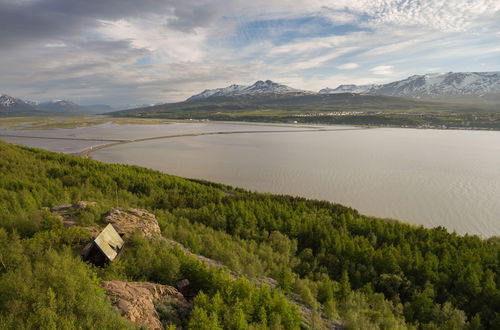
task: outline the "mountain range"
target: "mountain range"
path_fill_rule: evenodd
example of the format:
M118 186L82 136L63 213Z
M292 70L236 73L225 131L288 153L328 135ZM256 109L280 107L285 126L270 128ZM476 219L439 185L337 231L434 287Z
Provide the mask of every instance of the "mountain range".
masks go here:
M0 98L0 112L10 112L14 113L21 112L27 112L36 111L36 106L34 105L19 99L6 95L1 95Z
M163 118L176 119L242 120L255 121L283 121L316 116L326 113L332 116L337 112L354 113L396 113L400 112L417 113L432 113L437 111L461 113L462 118L464 113L499 112L500 106L500 72L464 72L462 73L451 73L416 75L402 80L380 85L341 85L334 89L326 88L316 92L294 88L268 80L260 80L251 85L232 85L223 88L209 89L188 98L184 102L168 103L113 112L108 114L119 117ZM402 124L398 118L397 124Z
M420 75L415 75L402 80L384 84L377 85L373 84L369 85L341 85L334 89L326 88L319 91L319 93L331 94L332 93L343 93L347 92L393 96L413 98L425 98L427 99L440 98L447 96L460 96L464 95L479 96L479 97L487 94L500 93L500 72L450 72L448 73L440 73Z
M262 81L260 80L249 86L243 85L238 85L234 84L224 88L207 89L200 93L190 97L185 101L192 101L201 100L209 98L233 96L254 95L272 94L293 95L304 95L314 93L303 90L292 88L288 86L276 83L270 80Z
M26 101L4 94L0 96L0 114L17 114L21 115L38 114L77 114L94 113L104 111L110 111L114 109L109 106L105 105L100 105L82 106L70 101L64 100L57 100L42 102Z
M232 85L224 88L208 89L198 94L189 97L186 101L198 101L213 98L272 94L277 95L298 96L316 94L327 94L350 93L380 95L420 99L442 99L443 97L466 96L481 97L485 95L500 93L500 72L449 72L447 73L440 73L420 75L415 75L405 79L385 84L353 85L341 85L334 89L328 88L321 89L318 93L292 88L288 86L276 83L269 80L263 81L258 81L251 86L239 85Z
M268 80L260 80L251 85L238 85L234 84L224 88L207 89L200 93L189 97L184 103L190 104L204 102L216 103L233 102L225 107L248 108L248 104L258 104L261 109L264 105L281 108L302 107L307 104L311 107L321 106L329 108L329 104L333 101L337 105L346 102L350 104L356 103L361 105L365 102L375 100L359 97L366 95L437 101L442 101L462 106L486 107L490 110L498 110L500 103L500 72L447 72L412 76L405 79L384 84L354 85L341 85L335 88L324 88L317 92L303 90L294 88ZM104 105L81 106L70 101L62 100L43 102L36 102L26 101L6 95L0 95L0 115L61 114L77 114L109 112L113 110L110 106ZM377 99L377 102L385 104L401 104L402 100L390 99ZM141 106L135 109L153 109L164 108L166 104L150 106ZM336 94L344 94L342 98L323 97ZM178 108L183 102L170 104L169 108L173 107Z

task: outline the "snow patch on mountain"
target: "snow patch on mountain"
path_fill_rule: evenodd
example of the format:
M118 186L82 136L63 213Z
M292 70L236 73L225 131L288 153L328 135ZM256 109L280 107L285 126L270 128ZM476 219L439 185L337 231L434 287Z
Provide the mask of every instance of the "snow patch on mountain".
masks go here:
M327 94L348 93L358 93L360 94L367 93L376 85L359 85L349 84L347 85L340 85L336 88L334 89L328 88L328 87L319 91L320 94Z
M7 112L17 112L19 111L24 112L28 111L30 112L34 111L59 113L82 113L90 110L73 102L65 100L55 100L44 102L30 101L26 101L9 96L9 95L4 94L0 96L0 111Z
M27 110L34 110L34 107L27 103L22 100L15 98L5 94L0 95L0 110L5 111Z
M8 108L13 106L17 103L21 103L22 101L9 96L5 94L2 94L0 97L0 106Z
M187 99L187 101L203 100L204 99L216 97L248 95L278 94L308 93L312 93L303 90L297 89L292 88L288 86L276 83L270 80L262 81L260 80L249 86L245 85L238 85L234 84L224 88L208 89L198 94L194 95Z
M415 75L402 80L380 85L341 85L334 89L322 89L319 93L342 93L346 92L376 94L392 96L416 98L430 98L446 96L467 95L472 95L479 96L492 93L500 93L500 72L449 72L447 73L439 73L420 75Z
M191 100L203 99L211 97L225 96L232 95L236 95L241 92L249 86L239 85L234 84L224 88L208 89L207 89L202 92L198 94L194 95L187 99L188 101Z

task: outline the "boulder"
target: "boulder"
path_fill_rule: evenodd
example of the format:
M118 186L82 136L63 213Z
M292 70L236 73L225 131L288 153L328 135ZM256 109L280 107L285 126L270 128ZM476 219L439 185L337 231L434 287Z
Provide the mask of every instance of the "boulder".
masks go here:
M146 238L155 238L161 236L161 231L156 218L155 215L143 210L131 208L127 209L113 208L104 216L104 221L107 223L111 223L118 233L126 238L132 233L136 231L141 231Z
M158 311L161 310L162 315L167 315L171 324L181 325L186 319L188 312L192 307L178 290L170 286L146 282L103 281L102 285L106 293L110 298L112 303L125 318L138 325L151 329L164 329Z

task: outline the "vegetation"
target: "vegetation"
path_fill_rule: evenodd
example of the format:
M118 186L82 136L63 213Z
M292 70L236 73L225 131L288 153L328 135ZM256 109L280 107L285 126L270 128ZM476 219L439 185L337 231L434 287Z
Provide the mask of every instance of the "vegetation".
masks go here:
M96 161L0 143L0 264L0 328L91 328L95 323L104 328L125 328L134 326L118 317L98 284L103 279L145 280L168 284L182 278L189 278L198 294L186 325L193 329L295 329L301 327L321 328L328 320L341 321L347 329L500 329L500 239L492 238L485 240L475 236L459 236L440 227L432 229L363 216L353 209L331 203L277 195L259 194L203 181L182 179L139 167L104 164ZM78 255L89 235L79 227L65 228L44 208L79 200L98 201L98 206L79 213L80 225L99 225L102 214L114 206L140 207L155 212L164 236L182 243L194 252L222 261L228 269L211 268L165 241L156 241L134 236L115 263L101 269L94 268L80 261ZM285 295L311 308L312 314L307 322L301 321L296 307L285 299ZM262 284L273 280L277 282L277 291Z
M40 130L56 128L68 128L85 127L99 125L111 122L118 124L167 124L173 121L166 119L153 119L131 118L115 118L101 115L85 116L65 115L63 116L55 116L51 117L43 116L7 117L0 117L0 129L19 130Z
M500 129L500 115L497 101L490 104L463 102L459 104L416 100L377 95L363 95L348 93L344 94L327 94L287 97L283 96L222 97L198 101L166 104L146 108L126 110L110 113L113 117L187 119L202 119L232 121L274 122L288 122L324 124L370 125L375 126L460 128L477 129Z

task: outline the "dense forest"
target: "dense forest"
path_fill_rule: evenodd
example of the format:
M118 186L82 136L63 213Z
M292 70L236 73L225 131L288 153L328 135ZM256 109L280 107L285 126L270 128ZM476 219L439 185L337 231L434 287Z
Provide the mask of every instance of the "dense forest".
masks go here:
M356 210L332 203L293 197L254 193L204 181L183 179L140 167L105 164L93 160L0 143L0 317L0 328L94 328L134 328L114 310L99 284L102 280L119 279L171 284L182 278L189 278L197 293L193 308L183 326L193 329L274 329L323 328L328 318L348 329L500 329L500 242L499 238L482 239L476 236L460 236L441 227L432 229L360 215ZM77 218L81 226L100 225L104 213L114 206L145 208L156 215L164 237L180 242L194 252L223 262L227 268L212 268L163 241L148 240L138 235L133 237L116 261L107 267L97 268L81 261L78 254L89 239L88 233L79 226L64 228L46 208L79 200L96 201L97 205L81 211ZM309 321L305 322L291 298L310 308L314 313ZM266 277L276 280L279 286L275 289L264 284ZM165 312L162 320L166 326L176 324Z

